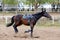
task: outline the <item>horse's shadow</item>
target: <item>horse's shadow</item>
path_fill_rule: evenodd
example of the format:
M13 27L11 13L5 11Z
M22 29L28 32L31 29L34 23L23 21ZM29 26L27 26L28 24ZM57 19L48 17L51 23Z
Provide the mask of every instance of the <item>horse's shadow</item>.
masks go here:
M18 36L14 35L13 37L18 38L40 38L40 36L35 36L31 37L28 35Z

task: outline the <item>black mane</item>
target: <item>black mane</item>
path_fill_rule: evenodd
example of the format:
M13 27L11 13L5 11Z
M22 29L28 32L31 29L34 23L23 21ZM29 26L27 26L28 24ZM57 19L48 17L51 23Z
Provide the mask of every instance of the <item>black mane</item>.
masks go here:
M43 13L42 15L42 12L37 12L39 13L33 14L33 16L35 19L36 20L37 20L42 17Z

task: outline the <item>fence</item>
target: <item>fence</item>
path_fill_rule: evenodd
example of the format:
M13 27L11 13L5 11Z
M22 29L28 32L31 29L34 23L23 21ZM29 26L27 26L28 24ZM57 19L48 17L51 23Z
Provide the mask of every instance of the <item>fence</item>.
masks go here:
M8 21L7 22L8 18L11 18L13 16L0 16L0 19L5 19L5 21L6 25Z

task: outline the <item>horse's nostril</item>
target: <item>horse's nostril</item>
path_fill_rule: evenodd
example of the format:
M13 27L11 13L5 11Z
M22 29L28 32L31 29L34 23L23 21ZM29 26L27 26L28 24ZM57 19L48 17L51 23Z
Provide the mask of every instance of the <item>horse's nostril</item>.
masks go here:
M52 20L52 18L49 19Z

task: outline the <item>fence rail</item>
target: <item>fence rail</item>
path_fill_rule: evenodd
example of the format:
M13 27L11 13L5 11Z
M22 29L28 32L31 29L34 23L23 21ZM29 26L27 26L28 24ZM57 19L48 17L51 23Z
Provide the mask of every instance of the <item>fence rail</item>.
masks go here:
M0 19L3 19L4 17L5 20L6 25L8 21L7 22L8 18L11 18L13 16L0 16Z

